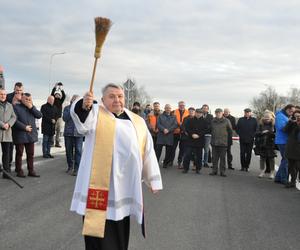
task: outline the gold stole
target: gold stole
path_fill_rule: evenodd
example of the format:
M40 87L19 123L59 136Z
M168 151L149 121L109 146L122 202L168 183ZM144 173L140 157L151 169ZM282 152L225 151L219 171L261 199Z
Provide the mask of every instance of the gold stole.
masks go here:
M115 118L106 110L100 105L97 123L95 142L93 154L92 166L88 192L86 205L86 209L83 230L83 235L85 235L103 238L104 237L106 217L106 213L108 202L108 196L110 181L110 177L112 165L113 153L115 134ZM131 120L135 128L137 135L141 156L143 161L147 136L147 129L141 117L131 112Z

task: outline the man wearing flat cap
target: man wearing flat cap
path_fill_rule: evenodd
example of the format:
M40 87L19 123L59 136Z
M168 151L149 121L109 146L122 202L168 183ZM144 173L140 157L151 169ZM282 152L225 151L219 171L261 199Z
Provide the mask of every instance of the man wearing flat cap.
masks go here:
M200 109L196 109L195 116L192 118L187 119L185 123L185 134L187 135L187 139L185 143L186 149L185 147L185 152L184 156L183 165L184 168L183 173L187 173L189 169L190 162L192 159L193 154L195 157L196 173L199 174L202 167L202 155L205 142L205 135L208 131L208 124L203 117L203 111Z
M252 113L250 108L246 108L245 110L244 108L244 116L239 119L237 123L237 127L236 131L239 136L240 142L240 153L241 169L239 170L248 172L248 170L251 160L252 151L254 140L255 135L257 128L257 121L256 119L252 117Z
M226 155L228 144L228 137L232 135L232 128L231 124L229 120L223 116L223 111L220 107L215 110L215 118L213 118L211 125L211 132L212 136L211 140L212 150L212 155L213 169L210 175L217 175L218 171L218 167L219 168L220 176L225 177L226 177L225 172L225 165Z

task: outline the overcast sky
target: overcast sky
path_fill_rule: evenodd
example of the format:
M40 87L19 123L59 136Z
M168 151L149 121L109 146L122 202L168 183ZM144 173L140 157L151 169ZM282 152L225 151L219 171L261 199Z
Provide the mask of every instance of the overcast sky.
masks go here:
M95 43L94 26L94 16L110 17L114 24L103 47L102 57L98 66L95 85L97 95L103 85L109 82L122 83L129 77L134 78L138 85L143 85L154 101L159 100L162 104L171 103L174 107L179 100L185 100L188 106L200 107L204 103L209 104L213 110L218 107L229 107L235 115L240 115L242 110L249 105L250 99L271 84L281 94L286 94L290 87L300 87L300 55L299 51L300 31L300 1L248 0L241 1L235 0L220 1L206 0L140 0L114 1L110 0L86 1L63 0L57 1L26 0L18 1L8 1L0 0L0 64L5 68L6 88L11 91L16 81L23 81L26 91L32 92L35 99L45 99L48 94L50 57L52 53L65 52L67 54L54 56L51 71L51 85L57 81L64 83L67 94L82 94L88 89L91 76Z

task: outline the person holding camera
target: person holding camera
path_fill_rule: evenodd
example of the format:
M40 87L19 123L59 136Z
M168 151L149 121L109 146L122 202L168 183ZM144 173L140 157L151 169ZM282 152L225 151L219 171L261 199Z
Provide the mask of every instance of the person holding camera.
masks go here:
M283 130L288 134L288 139L287 141L285 155L288 161L288 174L291 175L291 181L286 184L287 189L288 188L295 188L296 186L296 180L297 174L300 168L300 110L295 110L294 114L293 115L289 120L287 124L284 128Z
M288 138L288 135L284 128L287 124L289 120L289 119L293 114L295 110L295 106L292 104L288 104L282 109L276 113L275 124L275 128L276 132L275 137L275 143L277 146L279 150L281 157L281 161L277 172L274 180L276 183L287 184L288 180L288 159L287 161L285 150L286 152L286 146Z
M34 143L38 141L38 134L35 119L39 119L42 117L42 113L34 106L32 101L32 97L30 93L24 93L21 99L21 103L14 106L14 110L17 117L17 121L15 123L13 127L13 141L16 147L16 158L15 160L17 176L23 178L25 177L24 173L22 169L22 158L24 149L25 147L26 153L28 173L28 176L33 177L40 177L34 170L33 162L34 160Z
M63 89L63 84L60 82L57 82L52 90L51 94L54 98L54 106L55 106L57 110L57 114L55 118L56 122L55 127L55 147L61 147L60 142L60 136L62 128L62 122L63 124L62 117L62 107L66 97L66 95Z

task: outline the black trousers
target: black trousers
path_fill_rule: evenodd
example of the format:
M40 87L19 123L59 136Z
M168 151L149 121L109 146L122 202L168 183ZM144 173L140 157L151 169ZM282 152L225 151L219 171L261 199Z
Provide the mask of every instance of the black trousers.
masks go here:
M181 139L181 135L179 134L175 134L174 137L172 153L171 157L171 161L173 162L175 158L177 146L179 145L179 152L177 160L177 163L180 164L182 163L185 149L185 141Z
M156 147L157 137L158 136L153 136L152 134L153 143L154 149Z
M232 167L232 163L233 157L231 151L231 146L230 144L227 148L227 165L228 167Z
M7 171L7 172L11 172L10 160L10 156L11 148L13 148L13 146L12 142L1 142L2 154L2 163L3 169Z
M164 157L163 165L165 166L172 162L172 145L165 145L157 144L155 149L156 155L158 162L159 162L161 155L163 146L167 147L166 148L165 159Z
M106 220L105 231L104 238L101 238L89 236L84 236L85 244L85 249L88 250L126 250L128 249L130 230L130 217L128 216L122 220L118 221Z
M12 166L13 156L14 147L15 147L12 141L11 143L9 155L9 165Z
M220 170L220 174L225 174L225 165L226 155L227 147L221 146L212 146L212 151L213 173L217 174L218 172L218 167Z
M296 182L297 174L300 169L300 161L298 160L288 159L288 172L290 176L291 174L291 183L295 184Z
M184 169L187 171L189 170L190 161L193 160L195 160L196 167L196 171L200 171L200 170L202 166L202 159L203 147L196 147L186 146L185 151L184 157L183 164Z
M240 142L240 155L241 167L244 169L248 169L251 161L252 151L253 147L253 143L244 143Z
M266 168L265 173L270 173L271 171L270 158L266 158Z

